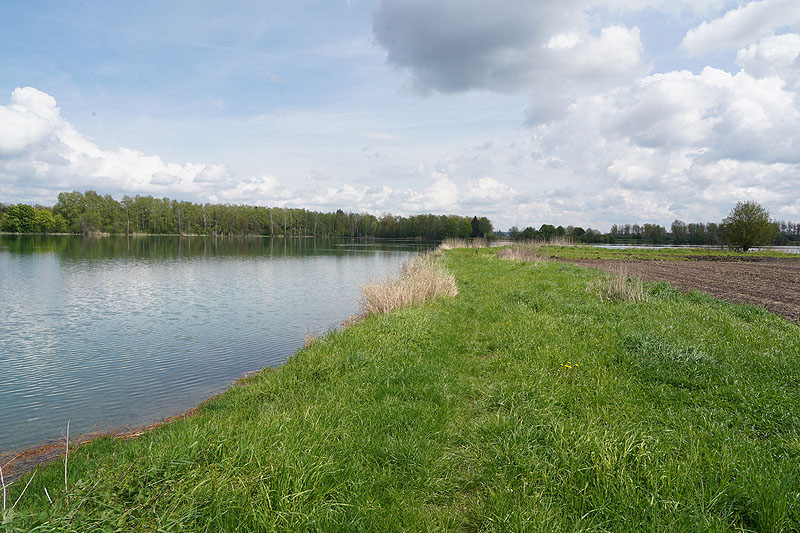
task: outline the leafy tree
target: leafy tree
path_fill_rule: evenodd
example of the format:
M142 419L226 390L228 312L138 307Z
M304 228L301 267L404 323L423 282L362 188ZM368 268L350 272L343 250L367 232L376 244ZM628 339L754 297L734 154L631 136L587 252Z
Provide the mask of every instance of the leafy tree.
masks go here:
M34 223L33 224L35 231L42 233L48 233L56 231L56 220L52 213L47 209L35 209Z
M458 229L458 237L465 238L469 238L472 232L472 225L470 219L464 218L459 222Z
M767 244L777 235L777 225L770 220L769 212L754 200L746 202L738 202L722 223L722 234L728 245L736 249L746 252L752 247Z
M491 238L493 235L493 226L490 220L486 217L481 217L478 219L479 227L479 236L484 237Z
M479 222L477 216L474 216L471 221L471 232L470 236L474 238L480 236L480 227Z
M556 229L554 225L548 224L542 224L539 230L539 232L544 240L548 240L556 235Z
M666 229L659 225L649 224L645 224L642 228L642 236L645 242L653 244L661 244L667 241Z
M533 227L529 226L519 233L518 238L521 240L532 240L539 234Z
M683 244L687 242L688 238L688 232L686 224L682 221L678 219L673 221L671 227L671 231L673 242L676 244Z
M34 230L35 211L33 207L23 204L17 204L9 206L3 219L3 225L2 229L5 231L23 233L30 232Z

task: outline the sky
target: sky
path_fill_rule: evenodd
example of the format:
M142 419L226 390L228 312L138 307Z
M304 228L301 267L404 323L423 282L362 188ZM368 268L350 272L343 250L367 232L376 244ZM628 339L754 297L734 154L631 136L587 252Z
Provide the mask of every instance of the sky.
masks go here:
M5 1L0 4L0 202L54 204L60 191L92 189L118 198L138 194L192 201L397 214L431 213L488 216L497 229L551 224L608 230L611 224L720 221L738 201L757 200L778 220L800 220L800 0L454 0L138 1Z

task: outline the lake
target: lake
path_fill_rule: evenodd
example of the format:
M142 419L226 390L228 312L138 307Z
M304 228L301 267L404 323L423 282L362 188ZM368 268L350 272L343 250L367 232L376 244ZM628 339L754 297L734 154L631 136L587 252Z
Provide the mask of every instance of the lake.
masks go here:
M0 453L60 438L69 419L71 435L148 424L182 412L224 389L246 372L280 364L302 346L307 333L323 334L360 310L360 283L398 271L402 261L431 245L405 242L353 242L300 238L129 237L28 236L0 235Z

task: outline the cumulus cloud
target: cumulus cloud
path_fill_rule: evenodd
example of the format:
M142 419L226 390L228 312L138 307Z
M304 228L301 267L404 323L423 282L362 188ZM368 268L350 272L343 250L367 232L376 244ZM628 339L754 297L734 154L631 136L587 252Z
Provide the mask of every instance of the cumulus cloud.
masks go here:
M414 85L419 90L449 93L473 90L512 91L532 91L535 99L528 111L528 121L537 122L553 118L571 102L572 97L640 76L649 70L642 57L643 48L638 29L616 25L591 31L584 12L588 2L578 0L542 1L503 0L499 2L487 2L483 0L445 0L434 2L419 0L383 0L376 3L373 12L373 30L376 40L387 52L387 62L409 72Z
M202 201L220 199L220 201L279 204L287 201L288 194L273 178L264 176L238 180L225 165L198 163L177 164L165 162L157 155L150 155L125 147L114 150L105 150L75 130L73 126L62 117L55 98L31 86L13 90L8 106L0 106L0 177L7 195L29 198L34 190L32 201L51 202L57 193L65 189L95 189L114 193L151 194L158 195L172 193Z
M511 187L492 177L484 177L477 180L469 180L463 184L444 170L430 172L428 186L421 190L395 188L385 185L374 187L369 186L358 188L348 184L338 187L330 187L308 199L308 206L327 210L341 208L374 213L415 214L426 212L465 214L478 214L500 220L502 214L515 199L518 193Z
M776 78L782 80L788 89L797 93L800 89L800 36L797 32L766 37L744 49L739 50L736 56L736 63L750 75L759 78Z
M570 182L583 185L581 194L572 200L583 212L590 212L607 223L634 219L667 221L676 217L693 220L718 220L736 201L754 198L786 216L794 210L796 176L800 174L800 107L796 87L781 77L793 59L794 36L763 40L739 53L743 71L733 74L709 66L696 75L688 70L649 75L633 84L579 99L563 119L531 130L532 165L544 170L557 160ZM750 63L757 57L770 57L773 61ZM748 72L757 65L757 73Z
M718 49L736 49L750 44L765 36L772 34L778 29L800 25L800 4L795 0L756 0L729 11L719 18L703 22L698 26L688 31L683 40L682 47L691 55L699 56Z

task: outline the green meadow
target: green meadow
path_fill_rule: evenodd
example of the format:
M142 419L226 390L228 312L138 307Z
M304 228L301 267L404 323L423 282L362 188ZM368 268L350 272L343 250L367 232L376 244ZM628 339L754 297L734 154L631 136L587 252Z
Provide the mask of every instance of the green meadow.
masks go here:
M788 531L800 528L800 327L757 307L728 303L697 293L682 294L664 283L647 285L644 301L601 300L591 288L602 282L603 272L556 262L525 263L497 259L490 250L459 249L444 256L460 294L376 315L313 342L279 368L264 371L203 404L195 416L166 425L133 440L99 439L70 453L65 484L63 461L39 470L12 511L30 476L10 486L1 529L8 531Z

